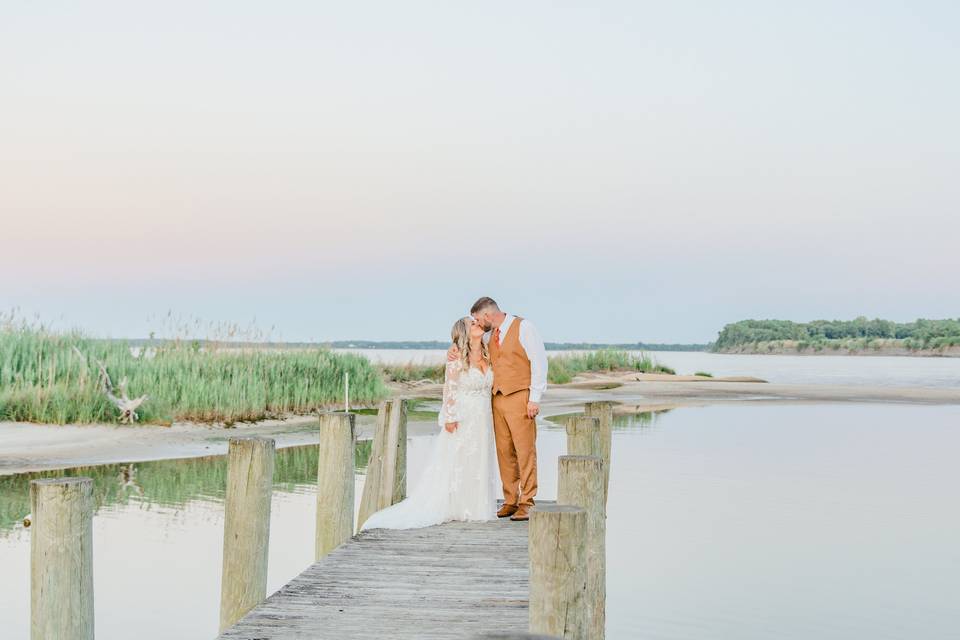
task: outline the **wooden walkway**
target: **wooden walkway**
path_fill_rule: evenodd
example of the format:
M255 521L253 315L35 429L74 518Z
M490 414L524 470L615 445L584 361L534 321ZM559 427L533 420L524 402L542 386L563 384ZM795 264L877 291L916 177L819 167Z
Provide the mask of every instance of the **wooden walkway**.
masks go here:
M528 524L503 520L486 523L452 523L415 530L372 530L355 536L298 576L219 637L226 639L266 640L270 639L465 639L481 633L524 632L528 629Z

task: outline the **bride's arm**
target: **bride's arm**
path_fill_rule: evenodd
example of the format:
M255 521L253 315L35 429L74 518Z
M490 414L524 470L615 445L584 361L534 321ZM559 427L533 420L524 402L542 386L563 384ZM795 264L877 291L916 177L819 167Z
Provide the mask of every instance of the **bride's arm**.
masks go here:
M460 418L458 414L458 409L456 399L457 392L461 371L461 361L447 361L445 371L445 377L443 393L443 400L438 418L439 424L451 433L457 429Z

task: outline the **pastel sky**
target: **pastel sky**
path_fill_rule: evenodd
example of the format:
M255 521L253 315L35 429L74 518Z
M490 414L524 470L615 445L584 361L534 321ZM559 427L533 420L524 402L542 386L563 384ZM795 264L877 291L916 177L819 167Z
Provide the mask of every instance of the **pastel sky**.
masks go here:
M59 327L81 327L98 336L139 337L160 329L163 315L273 327L275 339L442 339L478 295L492 295L505 308L535 320L547 341L711 341L724 323L744 318L960 317L960 82L960 5L954 2L819 1L525 2L241 2L1 1L0 16L0 309L19 308Z

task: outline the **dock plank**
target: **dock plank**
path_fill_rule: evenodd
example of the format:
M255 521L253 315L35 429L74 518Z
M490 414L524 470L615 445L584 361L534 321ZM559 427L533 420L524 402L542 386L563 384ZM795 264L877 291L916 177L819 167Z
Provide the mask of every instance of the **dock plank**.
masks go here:
M428 528L408 530L374 530L361 533L300 574L219 637L225 640L338 639L463 639L481 633L526 631L528 623L528 574L527 524L503 520L481 523L454 522Z

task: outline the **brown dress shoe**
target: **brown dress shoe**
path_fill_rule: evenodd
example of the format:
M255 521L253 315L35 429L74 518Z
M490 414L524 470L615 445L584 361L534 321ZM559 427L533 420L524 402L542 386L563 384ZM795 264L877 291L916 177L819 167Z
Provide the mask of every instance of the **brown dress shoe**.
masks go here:
M503 504L497 513L497 518L503 518L511 516L516 513L518 509L517 505L513 505Z
M514 514L509 518L513 521L525 521L529 520L529 513L531 506L529 505L520 505Z

